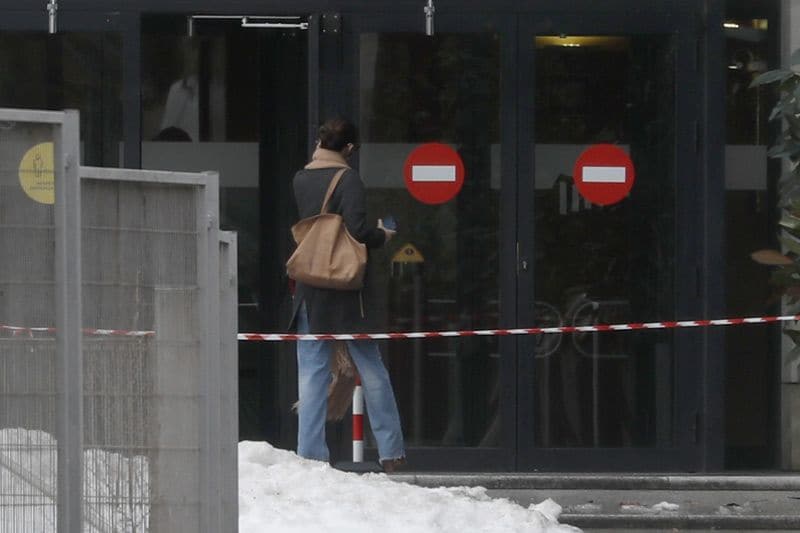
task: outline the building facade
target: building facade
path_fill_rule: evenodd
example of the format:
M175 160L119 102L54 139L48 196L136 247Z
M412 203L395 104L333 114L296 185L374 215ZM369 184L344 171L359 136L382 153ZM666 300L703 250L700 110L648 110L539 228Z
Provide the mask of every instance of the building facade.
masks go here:
M239 331L283 331L287 326L291 292L284 270L295 214L289 181L310 155L318 123L330 115L351 116L361 129L360 149L355 160L367 188L369 218L393 215L401 225L397 238L372 258L367 309L385 331L459 330L642 322L777 314L780 310L766 269L749 260L751 251L776 245L779 163L765 156L777 130L767 119L776 94L772 88L749 89L754 76L785 63L790 50L799 47L800 1L756 0L537 0L333 1L75 0L24 3L0 0L0 107L80 109L83 164L154 169L220 171L222 227L239 232ZM798 395L785 374L780 325L754 325L728 328L387 341L382 347L396 389L412 464L417 468L444 470L620 470L708 471L800 468L800 436L792 434L791 421ZM296 396L294 345L244 342L240 343L240 437L292 448L297 424L290 407ZM592 204L572 185L575 161L588 146L614 144L630 155L637 177L628 197L607 207ZM454 199L432 206L408 193L403 170L410 151L428 141L451 145L464 163L464 184ZM328 427L334 457L345 460L350 452L347 421Z

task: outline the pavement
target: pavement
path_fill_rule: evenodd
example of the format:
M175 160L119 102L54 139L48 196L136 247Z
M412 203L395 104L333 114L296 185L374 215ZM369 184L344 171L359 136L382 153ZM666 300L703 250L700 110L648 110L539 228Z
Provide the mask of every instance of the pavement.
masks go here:
M724 532L800 531L800 475L790 474L708 475L696 474L681 475L652 473L634 474L517 474L499 473L463 474L405 473L392 475L393 479L428 487L449 486L486 486L489 496L508 499L525 506L551 498L564 508L558 521L579 527L588 533L599 533L616 531L639 532L713 531Z

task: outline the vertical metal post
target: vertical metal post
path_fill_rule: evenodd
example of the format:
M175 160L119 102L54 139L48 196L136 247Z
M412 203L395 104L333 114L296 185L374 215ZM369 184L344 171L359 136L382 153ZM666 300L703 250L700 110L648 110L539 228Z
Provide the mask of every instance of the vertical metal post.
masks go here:
M232 533L238 531L238 427L238 343L237 339L238 325L237 307L238 291L237 266L237 233L220 231L220 350L219 367L221 371L221 426L222 456L220 461L222 480L221 486L222 500L222 525L221 532Z
M221 422L220 401L221 382L218 361L220 343L219 326L219 224L218 211L219 207L218 176L217 172L203 172L207 180L200 195L201 200L198 204L198 227L200 231L198 251L198 281L200 285L200 318L198 323L200 328L202 370L201 375L202 398L201 445L201 503L203 508L201 528L203 532L214 533L221 531L221 496L217 488L221 478L220 461L221 452L220 439Z
M724 63L726 55L726 44L723 26L726 4L725 0L706 0L705 5L705 21L698 33L704 35L702 53L701 72L692 73L679 69L677 74L683 77L675 81L675 87L686 87L685 80L694 76L699 86L700 98L689 92L693 104L688 112L699 112L703 123L701 150L698 155L701 171L701 189L698 205L701 218L694 219L703 226L698 232L702 249L698 252L703 259L702 275L703 279L702 312L705 316L718 316L725 308L725 217L718 214L725 212L725 139L717 133L724 130L726 121L726 101L718 96L726 91L725 71L717 66ZM704 413L703 421L700 468L710 471L723 469L725 452L724 432L725 358L725 333L718 329L714 331L705 330L699 342L694 345L703 353L703 365L699 368L697 389L701 396L694 404L701 404ZM688 352L676 344L675 354L681 359L679 354ZM693 398L682 398L677 401L689 405ZM689 164L684 164L677 175L684 175Z
M307 35L308 57L308 117L309 135L308 144L309 154L313 151L317 136L317 131L320 121L320 91L321 81L320 60L319 15L315 14L310 16L308 20L309 26Z
M593 426L593 443L595 448L599 447L599 370L598 366L599 344L598 332L593 332L592 335L593 350L592 355L592 404Z
M57 532L62 533L82 531L82 439L83 425L82 408L83 372L81 326L82 315L81 300L81 249L80 226L79 149L79 112L66 110L63 122L54 140L55 224L55 278L57 365L57 445L58 453L57 498Z
M425 18L425 31L427 36L433 36L435 30L434 23L435 7L432 0L428 0L427 4L424 8Z
M122 60L123 70L123 136L124 150L123 159L120 163L120 167L137 169L141 168L141 97L140 93L141 81L141 14L134 11L126 14L122 19L123 45L123 56Z
M423 373L422 364L423 360L422 339L413 339L413 400L412 417L413 438L416 443L421 444L423 440L422 430L423 426L422 422L423 414ZM412 264L413 294L414 300L413 331L422 331L422 276L420 264Z
M49 0L46 6L46 9L48 13L48 34L55 34L57 31L57 15L58 5L56 0Z
M541 403L540 415L542 420L541 426L542 442L542 447L550 447L551 435L551 418L550 413L551 409L550 400L551 396L550 381L550 375L551 371L550 364L550 355L546 354L543 358L542 371L542 376L537 384L542 392L538 395L538 399Z

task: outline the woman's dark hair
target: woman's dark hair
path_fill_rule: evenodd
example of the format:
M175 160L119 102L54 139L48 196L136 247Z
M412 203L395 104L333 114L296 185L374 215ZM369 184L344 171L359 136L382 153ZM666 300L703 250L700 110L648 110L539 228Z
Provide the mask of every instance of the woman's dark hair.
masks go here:
M357 144L358 140L358 134L356 126L348 120L340 117L327 120L320 126L318 136L321 148L337 151L341 151L349 144Z

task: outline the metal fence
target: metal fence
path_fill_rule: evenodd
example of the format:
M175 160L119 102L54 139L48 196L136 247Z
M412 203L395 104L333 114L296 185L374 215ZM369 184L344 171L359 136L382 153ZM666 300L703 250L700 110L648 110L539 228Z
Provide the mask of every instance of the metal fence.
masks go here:
M236 238L218 229L217 175L78 167L78 113L0 110L0 293L0 532L216 532L237 530L237 467Z

